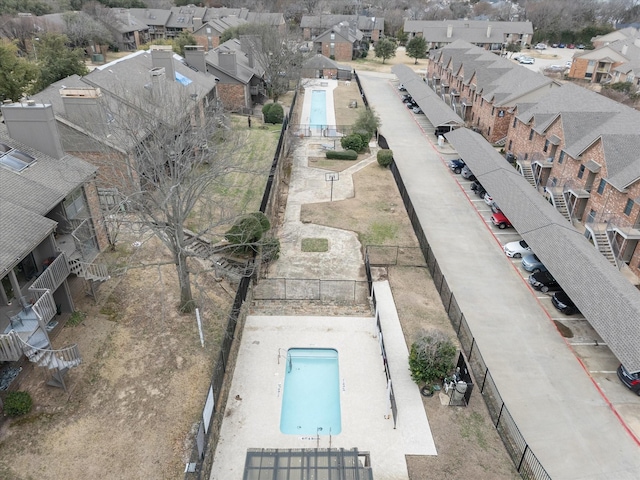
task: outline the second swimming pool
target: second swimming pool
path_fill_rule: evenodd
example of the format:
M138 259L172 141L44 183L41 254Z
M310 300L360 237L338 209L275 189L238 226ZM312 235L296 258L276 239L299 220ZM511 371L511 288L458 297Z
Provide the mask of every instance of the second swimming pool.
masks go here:
M326 90L312 90L311 95L311 106L309 123L311 128L316 127L324 127L327 125L326 104Z
M285 365L285 378L281 412L280 431L285 434L308 435L335 435L341 433L341 420L338 353L335 349L304 349L294 348L288 350Z

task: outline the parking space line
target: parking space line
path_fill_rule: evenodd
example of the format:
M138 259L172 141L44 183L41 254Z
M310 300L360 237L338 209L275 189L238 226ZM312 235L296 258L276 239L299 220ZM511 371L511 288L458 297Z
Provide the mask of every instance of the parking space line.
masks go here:
M595 342L570 342L570 345L575 346L608 346L607 343L602 343L594 341Z
M613 374L618 373L615 371L603 371L593 370L589 370L589 373L604 374Z

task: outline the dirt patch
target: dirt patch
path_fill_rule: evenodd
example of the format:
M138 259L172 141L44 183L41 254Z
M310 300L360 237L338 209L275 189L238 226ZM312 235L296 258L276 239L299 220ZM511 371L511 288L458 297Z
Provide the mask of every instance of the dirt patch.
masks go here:
M26 418L6 422L0 434L3 455L0 461L0 476L4 479L76 479L99 478L124 479L179 479L191 452L192 427L198 422L230 303L229 286L214 281L210 273L195 275L195 292L201 307L206 348L201 347L194 315L179 315L176 308L178 301L177 276L173 265L157 265L152 267L123 269L121 276L113 278L101 287L99 304L87 296L76 300L76 308L86 313L85 319L76 326L64 328L53 343L56 349L77 342L84 362L67 374L68 393L45 385L38 368L22 381L21 389L31 392L36 407ZM118 251L103 254L99 260L112 265L132 266L167 262L169 258L157 237L125 235ZM142 241L139 247L131 247L132 241Z
M572 330L561 322L556 320L554 320L556 327L561 334L564 338L573 338L574 336Z

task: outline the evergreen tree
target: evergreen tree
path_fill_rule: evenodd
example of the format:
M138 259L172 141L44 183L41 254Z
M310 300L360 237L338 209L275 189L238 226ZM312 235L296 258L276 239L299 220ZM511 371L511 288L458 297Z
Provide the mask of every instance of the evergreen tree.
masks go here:
M374 48L376 58L377 57L381 57L383 60L383 65L386 60L395 56L396 47L395 43L387 39L380 39L376 44Z
M406 52L409 57L415 59L414 65L418 63L417 62L418 58L424 58L427 52L427 43L423 36L418 36L413 38L407 43L406 48Z

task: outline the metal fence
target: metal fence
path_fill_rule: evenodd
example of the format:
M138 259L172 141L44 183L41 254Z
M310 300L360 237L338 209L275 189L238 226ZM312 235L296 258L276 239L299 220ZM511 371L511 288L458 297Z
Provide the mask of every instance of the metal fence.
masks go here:
M195 439L195 443L190 460L185 469L185 480L201 480L209 477L211 470L215 448L220 431L228 393L225 387L225 380L229 384L228 370L232 370L235 364L234 354L237 350L246 312L243 306L252 295L251 282L251 277L245 276L240 280L228 318L219 352L205 400ZM261 204L260 211L268 214L277 200L277 180L282 169L281 160L286 153L287 146L286 142L288 122L295 105L297 97L297 92L293 98L289 112L284 121Z
M394 429L396 429L397 424L398 412L396 400L394 392L392 380L388 364L383 332L379 312L377 308L377 302L374 290L371 288L373 284L369 281L370 294L375 311L376 325L383 362L385 374L386 375L389 400L394 423ZM366 264L367 272L367 278L371 281L371 273L367 262Z
M354 130L352 125L324 125L302 124L292 124L290 131L291 135L302 137L314 137L339 138L351 134Z
M278 278L261 279L254 289L253 300L282 300L293 301L300 300L351 305L357 305L368 304L368 289L367 282L362 281L346 280L304 279Z
M488 409L494 425L502 440L508 453L522 478L540 480L547 480L551 478L528 445L501 397L489 370L481 355L479 347L447 281L431 249L396 164L392 162L391 169L420 246L421 251L440 297L454 329L455 329L461 345ZM393 260L395 254L389 246L384 250L377 248L367 248L367 254L376 253L379 257ZM367 266L367 281L372 282L370 270ZM383 261L376 257L375 261ZM396 265L390 261L390 265Z

